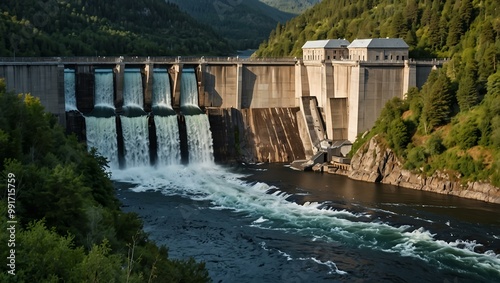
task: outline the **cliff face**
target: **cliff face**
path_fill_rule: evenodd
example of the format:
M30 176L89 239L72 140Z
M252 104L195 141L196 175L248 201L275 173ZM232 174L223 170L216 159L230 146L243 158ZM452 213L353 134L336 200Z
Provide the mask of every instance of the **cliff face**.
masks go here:
M494 203L500 203L500 188L495 187L487 183L475 182L470 182L464 185L457 181L450 181L449 175L442 173L436 173L429 177L421 176L404 169L401 162L397 158L393 151L380 142L378 137L376 136L360 148L351 161L351 169L348 175L351 179L373 182L396 185L407 188L429 191L443 194L447 194Z

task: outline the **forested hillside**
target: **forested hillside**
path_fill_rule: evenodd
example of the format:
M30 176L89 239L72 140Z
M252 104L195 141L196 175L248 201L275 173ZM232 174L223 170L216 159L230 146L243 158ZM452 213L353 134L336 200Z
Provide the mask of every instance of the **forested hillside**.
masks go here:
M295 14L299 14L303 12L307 9L321 1L322 0L258 0L272 7L274 7L282 11Z
M440 57L450 59L443 68L432 72L422 89L411 88L405 100L395 99L388 102L373 129L369 133L359 136L353 148L353 153L372 137L378 135L399 157L406 168L423 175L444 174L451 179L465 181L486 181L500 187L500 72L498 66L500 55L500 10L495 0L427 0L423 1L409 0L374 0L354 1L324 0L304 14L275 29L255 54L259 56L300 56L302 45L308 40L331 38L345 38L351 41L356 38L401 37L410 45L410 56L414 58Z
M240 50L257 48L261 42L268 37L271 30L275 28L278 22L283 23L290 19L319 1L320 0L219 0L215 1L211 0L168 0L168 2L175 3L184 11L188 13L198 21L208 25L230 42L233 47Z
M324 0L301 15L278 27L272 31L268 40L261 45L256 55L264 57L291 56L300 56L302 46L307 40L345 38L351 41L357 38L398 37L404 39L410 46L410 53L413 58L424 57L436 57L449 58L454 54L470 48L475 49L474 55L476 60L492 61L491 54L494 50L494 39L500 32L500 11L497 7L497 1L491 0L449 0L445 1L433 0L418 1L414 0L368 0L360 1L338 0ZM478 45L487 41L491 43L478 49Z
M223 55L233 52L228 43L211 29L197 22L174 5L161 0L112 0L106 1L84 0L2 0L0 6L0 56L79 56L140 55L151 56L174 55Z
M0 198L0 213L2 217L0 239L0 254L4 261L15 265L3 264L0 270L0 282L209 282L208 273L203 264L191 260L171 260L165 247L160 248L150 241L142 229L142 223L136 214L122 212L112 183L106 171L107 161L93 151L88 153L85 145L78 142L74 136L67 137L55 118L46 112L38 99L29 95L24 96L6 92L4 81L0 79L0 180L4 186ZM7 224L6 217L16 223ZM6 273L14 269L14 274ZM9 257L14 260L4 260Z

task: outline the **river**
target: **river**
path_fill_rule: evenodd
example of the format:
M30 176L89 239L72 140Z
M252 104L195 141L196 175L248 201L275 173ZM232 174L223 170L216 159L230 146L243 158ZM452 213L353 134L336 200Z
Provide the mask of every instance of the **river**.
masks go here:
M169 257L182 259L192 257L205 263L214 282L479 282L500 282L500 205L384 185L354 181L342 176L294 171L282 164L224 166L211 163L186 166L176 165L157 168L148 167L113 171L112 175L124 210L138 213L144 221L144 229L157 244L169 246Z

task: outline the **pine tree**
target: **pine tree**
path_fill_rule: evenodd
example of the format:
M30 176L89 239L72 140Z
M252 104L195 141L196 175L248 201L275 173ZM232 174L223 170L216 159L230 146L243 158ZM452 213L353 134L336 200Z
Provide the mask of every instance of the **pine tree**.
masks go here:
M472 74L466 74L465 78L461 79L459 83L459 87L457 93L457 98L459 106L461 111L465 111L470 109L478 103L479 95L475 81L475 80Z
M421 118L421 124L424 128L426 134L432 131L436 127L444 124L448 121L451 114L451 105L453 97L450 89L451 82L443 70L438 70L436 81L430 86L428 92L424 93L422 117Z

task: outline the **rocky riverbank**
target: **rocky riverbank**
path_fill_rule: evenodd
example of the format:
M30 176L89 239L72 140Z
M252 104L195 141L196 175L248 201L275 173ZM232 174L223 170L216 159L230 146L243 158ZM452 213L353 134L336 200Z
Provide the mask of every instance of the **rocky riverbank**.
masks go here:
M378 182L386 184L390 184L412 189L428 191L484 201L487 202L500 204L500 188L492 186L491 184L479 182L469 182L463 185L458 178L444 173L437 173L428 177L419 175L407 170L403 169L403 165L398 159L392 150L388 148L375 137L361 147L352 159L350 170L347 172L340 170L328 170L332 173L346 175L352 179L370 182Z

